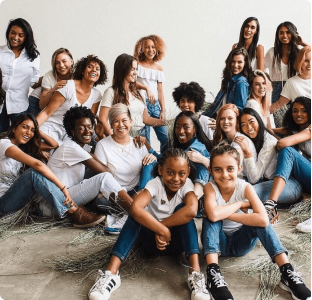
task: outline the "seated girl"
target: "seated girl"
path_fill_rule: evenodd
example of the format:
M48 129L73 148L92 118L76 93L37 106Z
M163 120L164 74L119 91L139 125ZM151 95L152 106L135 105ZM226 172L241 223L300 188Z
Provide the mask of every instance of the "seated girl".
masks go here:
M112 106L109 112L108 118L112 129L113 134L103 139L98 142L95 151L96 156L100 162L109 167L114 177L121 186L124 189L128 192L130 196L134 195L138 190L141 172L144 165L149 164L156 160L155 156L148 152L153 152L153 150L147 143L147 148L145 145L140 148L136 147L132 138L129 133L131 129L133 122L131 118L129 107L121 103L119 103ZM115 219L110 217L108 219L109 226L106 228L106 232L113 234L119 234L122 227L127 217L127 213L121 217ZM97 199L99 206L108 204L104 199Z
M278 219L277 202L285 203L289 203L287 199L291 200L295 196L301 193L301 186L306 192L311 193L311 133L310 129L311 121L311 99L304 97L298 97L291 104L284 116L282 128L275 129L275 132L284 136L286 136L278 141L276 147L279 151L277 161L277 165L274 180L262 183L254 187L261 200L268 199L265 203L268 212L271 219ZM285 187L290 179L293 180L290 175L294 177L297 183L293 187L287 198L283 197ZM297 150L293 147L298 147L302 154Z
M56 150L48 161L48 165L56 175L67 187L70 193L75 200L77 205L84 205L97 197L99 193L113 193L118 195L118 204L128 212L132 199L111 174L109 169L99 161L95 155L87 152L84 148L85 145L90 143L94 132L95 118L93 114L89 108L81 106L76 106L69 109L64 115L63 124L69 138ZM95 175L90 178L85 179L85 167Z
M189 159L183 150L179 149L169 149L163 154L155 168L156 177L148 183L143 191L137 195L130 209L130 215L118 238L112 250L110 262L105 272L100 271L95 283L90 290L89 295L89 300L100 300L109 299L111 293L119 287L121 283L119 269L121 263L125 261L129 252L139 236L143 244L142 245L149 254L154 255L177 255L184 252L188 260L191 268L188 275L188 285L192 293L191 299L199 300L210 299L205 283L204 275L200 272L199 259L199 250L196 226L193 219L196 215L198 202L194 193L194 187L191 181L188 177L191 169Z
M237 178L237 176L241 168L239 153L230 145L216 147L211 153L209 170L215 179L209 183L204 187L205 197L205 211L208 218L203 218L202 235L203 250L207 266L207 287L213 299L224 300L234 299L221 273L218 263L218 255L225 256L236 257L245 255L253 249L259 239L274 263L275 262L279 267L281 272L280 288L290 292L293 299L308 300L311 296L311 292L305 285L299 273L295 272L287 257L287 252L281 243L277 234L269 222L265 209L253 188L249 183ZM253 213L243 213L246 208L252 208Z
M179 108L183 111L190 111L194 113L198 117L200 125L201 125L204 132L209 140L212 140L215 127L215 120L208 117L204 115L197 113L201 110L205 100L205 92L203 88L196 82L190 82L189 84L182 82L179 86L175 88L172 94L174 100Z
M77 62L74 67L73 80L68 80L65 86L55 92L46 107L38 114L37 119L41 130L45 133L52 137L57 141L59 145L66 139L66 133L63 124L63 116L70 107L77 105L81 105L90 108L95 115L96 115L101 97L101 92L94 87L107 81L107 71L105 65L97 56L89 55L90 56L84 57Z
M68 191L66 185L60 180L56 176L42 161L42 157L40 143L42 138L48 146L55 147L56 142L48 136L40 132L37 121L32 114L22 114L15 119L6 134L0 138L0 168L1 172L0 177L0 215L13 213L21 209L30 201L32 196L36 191L51 204L59 217L64 217L65 213L69 213L76 227L89 227L98 224L104 220L105 216L92 214L77 206ZM24 171L26 166L30 168Z

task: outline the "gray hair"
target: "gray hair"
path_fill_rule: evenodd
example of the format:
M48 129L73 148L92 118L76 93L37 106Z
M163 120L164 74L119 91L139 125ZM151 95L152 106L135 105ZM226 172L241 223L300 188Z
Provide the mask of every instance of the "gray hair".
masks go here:
M108 116L109 121L110 125L119 115L126 113L129 117L131 120L131 114L128 106L122 103L117 103L110 108Z

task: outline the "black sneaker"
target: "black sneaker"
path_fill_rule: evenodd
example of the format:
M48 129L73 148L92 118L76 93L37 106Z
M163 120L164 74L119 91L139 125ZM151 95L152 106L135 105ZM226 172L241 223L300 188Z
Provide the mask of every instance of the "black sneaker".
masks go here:
M271 224L275 224L278 223L279 215L278 211L277 210L277 202L273 200L268 199L263 203L264 205L269 218L269 220Z
M209 264L207 267L207 288L211 294L212 300L234 300L234 299L231 293L228 289L227 287L227 283L225 281L223 276L221 275L220 268L217 264Z
M282 272L281 280L279 284L279 285L282 289L287 291L291 293L292 298L296 300L306 300L311 299L311 292L306 286L304 283L300 273L295 272L295 271L290 264L287 264Z

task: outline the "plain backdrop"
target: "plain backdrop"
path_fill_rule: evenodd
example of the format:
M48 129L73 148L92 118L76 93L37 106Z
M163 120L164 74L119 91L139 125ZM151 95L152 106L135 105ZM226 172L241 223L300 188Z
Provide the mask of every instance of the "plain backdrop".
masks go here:
M5 33L9 20L19 17L26 19L32 26L36 42L41 55L41 71L42 75L51 69L50 61L52 53L58 48L63 47L68 48L73 54L75 61L88 54L94 54L104 61L109 71L109 81L103 86L98 87L102 93L111 83L113 75L113 65L117 56L122 53L127 53L133 55L134 45L140 37L151 34L156 34L162 37L166 43L167 47L165 58L159 63L163 66L166 79L164 86L165 101L169 112L176 108L171 96L174 87L178 86L180 82L197 81L207 92L206 100L210 102L220 89L222 71L224 67L224 62L233 44L237 42L242 23L248 17L253 16L257 17L260 23L260 38L259 43L263 45L266 51L273 46L276 28L281 22L290 21L296 25L299 33L307 43L311 44L311 2L306 0L263 0L259 1L251 0L159 0L155 1L121 0L4 0L0 3L0 43L5 44Z

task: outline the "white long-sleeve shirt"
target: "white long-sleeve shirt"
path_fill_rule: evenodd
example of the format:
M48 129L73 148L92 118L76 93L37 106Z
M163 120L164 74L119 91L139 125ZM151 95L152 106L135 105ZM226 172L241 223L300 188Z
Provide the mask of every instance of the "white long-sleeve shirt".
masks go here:
M28 57L25 49L24 48L17 59L14 53L7 45L2 45L4 46L0 46L0 67L2 71L2 78L3 80L2 87L6 93L6 108L8 114L19 113L24 111L28 109L29 103L28 99L29 87L34 85L39 80L40 74L40 55L32 61Z

